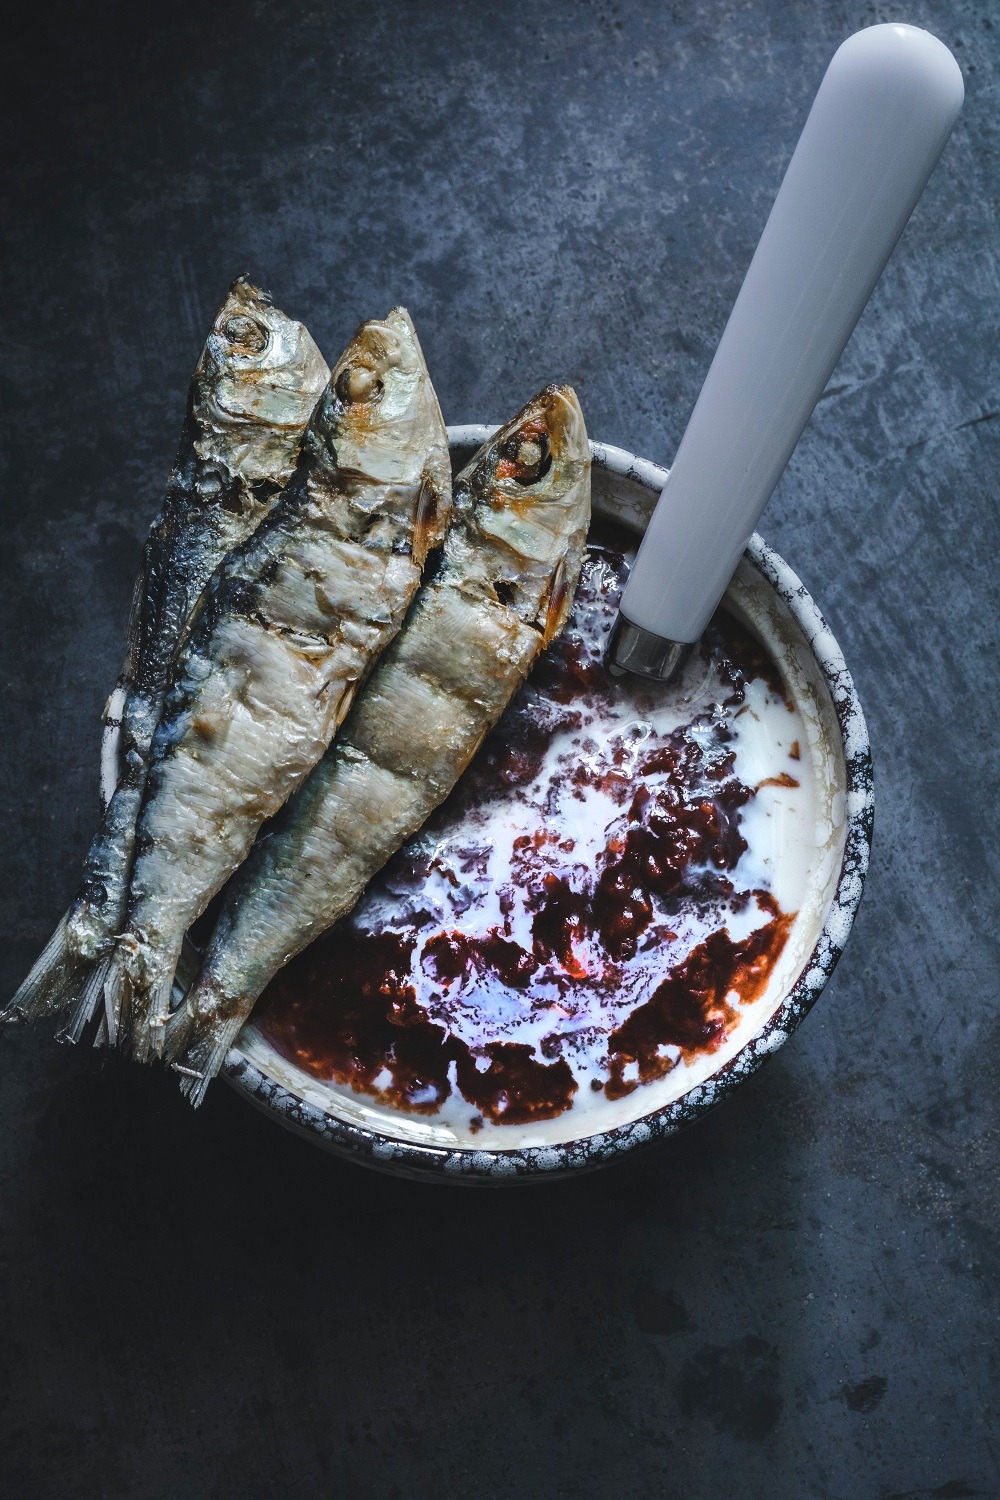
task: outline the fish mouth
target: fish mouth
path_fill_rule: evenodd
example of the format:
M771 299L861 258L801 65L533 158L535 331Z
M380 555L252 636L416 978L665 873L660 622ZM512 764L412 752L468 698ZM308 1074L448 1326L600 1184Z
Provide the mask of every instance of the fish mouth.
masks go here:
M278 391L296 388L296 372L310 363L315 346L304 326L273 307L269 294L240 277L232 285L216 317L208 343L212 358L219 372L236 380L271 386Z
M270 295L240 277L232 285L216 317L196 373L201 403L225 422L251 426L270 425L280 428L297 428L318 399L329 374L324 360L304 326L272 306Z
M447 442L444 424L413 325L404 308L394 308L382 319L373 319L361 325L335 367L312 420L311 444L324 449L345 483L361 481L379 484L419 482L421 472L429 463L441 482L447 481ZM432 455L425 463L424 448Z
M358 328L350 344L333 372L332 381L337 396L344 406L368 406L378 401L384 392L386 379L391 371L398 370L406 374L418 373L423 367L423 360L413 324L404 308L394 308L381 320L371 320Z
M270 325L273 312L270 296L242 277L233 282L215 320L212 337L219 342L217 356L258 361L266 357L274 338L274 331Z
M514 503L529 491L536 493L542 488L558 488L568 469L572 472L589 457L583 414L575 392L570 385L551 385L544 388L494 439L496 455L495 479Z
M589 452L583 415L579 400L573 387L567 384L553 384L545 388L536 399L545 411L554 460L578 459L585 458Z
M403 431L420 418L430 381L413 325L404 308L394 308L381 320L372 320L360 326L332 373L329 384L330 418L341 436L334 440L340 466L373 477L367 466L376 460L371 444L384 444L385 436L393 428Z

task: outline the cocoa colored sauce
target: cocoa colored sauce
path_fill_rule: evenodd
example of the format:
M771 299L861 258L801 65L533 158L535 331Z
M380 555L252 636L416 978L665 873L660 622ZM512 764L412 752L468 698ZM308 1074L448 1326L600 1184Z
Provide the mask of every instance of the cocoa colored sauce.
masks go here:
M658 738L626 726L604 756L584 758L564 771L575 797L597 787L617 808L595 867L574 860L575 840L548 825L514 840L510 880L499 888L500 923L471 934L420 905L433 861L434 837L412 840L372 883L399 904L390 928L345 919L279 974L261 1000L253 1024L281 1054L317 1078L339 1082L398 1109L432 1115L456 1089L476 1112L471 1123L520 1124L555 1117L569 1108L579 1087L572 1065L574 1016L591 1018L609 1005L604 1075L589 1084L614 1100L666 1074L679 1060L718 1049L737 1018L734 995L745 1005L761 995L787 939L794 914L783 913L767 890L738 891L730 878L746 847L740 813L757 793L734 775L731 720L741 709L748 680L760 677L787 704L784 685L767 652L731 615L720 609L701 644L703 665L714 665L727 695L713 712ZM426 828L439 839L496 795L515 797L535 781L554 734L583 724L581 703L615 690L604 678L600 652L627 574L626 550L609 528L592 540L567 631L544 655L456 789ZM729 911L746 911L752 901L766 920L737 942L721 924L671 966L662 953L680 919L728 903ZM450 869L455 924L485 879L490 850L471 841ZM536 1047L504 1039L499 1013L512 1004L557 1020ZM475 1041L456 1035L456 1006L479 1006ZM622 1017L621 994L644 996ZM784 772L759 785L797 786Z

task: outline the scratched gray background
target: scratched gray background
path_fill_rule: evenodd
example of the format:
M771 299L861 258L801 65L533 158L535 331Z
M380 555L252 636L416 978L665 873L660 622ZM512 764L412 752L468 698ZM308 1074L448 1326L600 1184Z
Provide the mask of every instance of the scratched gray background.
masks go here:
M383 1180L287 1137L220 1085L195 1117L166 1078L8 1029L0 1043L0 1496L37 1499L309 1496L424 1497L956 1497L1000 1495L997 1422L997 652L1000 432L997 73L1000 14L992 0L897 7L848 3L329 3L38 4L23 7L3 92L0 618L4 696L0 780L6 846L0 885L2 995L11 993L71 894L94 821L99 710L117 669L132 574L175 444L187 380L216 304L233 274L248 269L336 355L357 322L402 299L414 314L450 421L500 418L549 378L577 384L593 435L669 462L827 59L852 29L885 18L925 23L954 48L968 80L965 116L773 500L763 530L800 572L828 614L859 683L875 743L879 804L871 881L849 950L823 1001L785 1050L714 1115L674 1142L594 1178L537 1189L460 1192Z

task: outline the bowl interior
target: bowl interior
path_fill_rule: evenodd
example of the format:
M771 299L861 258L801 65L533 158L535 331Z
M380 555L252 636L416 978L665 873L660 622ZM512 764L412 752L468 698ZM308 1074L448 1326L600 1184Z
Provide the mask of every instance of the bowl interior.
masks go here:
M340 1085L318 1080L278 1053L250 1021L226 1063L229 1079L284 1122L315 1135L333 1148L394 1155L415 1153L425 1163L452 1161L457 1156L488 1171L506 1153L537 1152L561 1164L560 1149L581 1138L619 1136L652 1115L665 1119L688 1101L708 1097L713 1079L739 1068L742 1060L771 1046L790 1029L786 1001L824 946L824 934L843 871L849 815L844 733L830 689L831 653L817 652L817 632L823 624L794 575L754 537L727 592L726 606L754 631L779 666L805 731L800 772L813 797L815 840L798 854L809 864L804 890L788 941L761 999L746 1008L723 1045L615 1102L605 1100L530 1126L488 1126L473 1136L459 1122L443 1117L423 1117L387 1107ZM641 536L666 477L666 471L615 449L594 444L593 511ZM450 429L454 462L460 466L490 428Z

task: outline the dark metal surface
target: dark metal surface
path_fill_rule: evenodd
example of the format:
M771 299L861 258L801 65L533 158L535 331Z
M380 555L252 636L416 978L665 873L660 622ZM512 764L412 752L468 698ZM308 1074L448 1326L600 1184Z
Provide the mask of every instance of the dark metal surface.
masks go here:
M167 1078L54 1045L41 1029L0 1038L0 1492L4 1497L537 1496L963 1497L997 1495L998 1050L996 667L1000 370L996 100L1000 19L991 3L915 4L905 15L954 47L968 82L964 118L764 518L764 532L802 576L832 622L865 702L879 771L879 825L867 895L846 955L816 1012L769 1066L693 1130L603 1175L524 1192L460 1193L381 1178L308 1150L221 1088L193 1115ZM335 355L359 321L402 299L414 313L448 421L494 420L548 379L576 383L594 434L669 463L828 57L851 29L898 13L862 4L403 4L119 4L24 8L4 90L2 452L3 883L1 984L11 992L71 895L95 817L100 709L118 665L132 574L177 439L186 383L215 305L232 274L247 269Z

